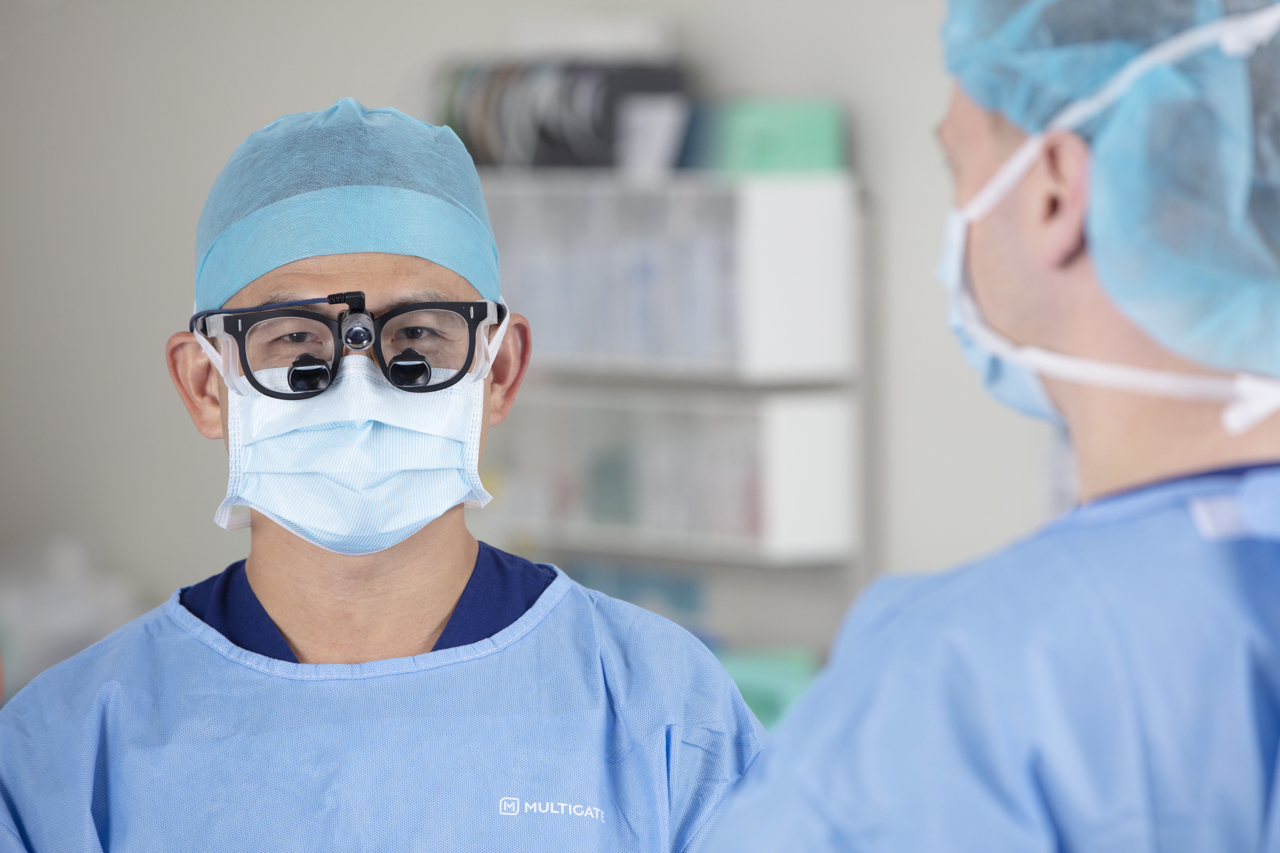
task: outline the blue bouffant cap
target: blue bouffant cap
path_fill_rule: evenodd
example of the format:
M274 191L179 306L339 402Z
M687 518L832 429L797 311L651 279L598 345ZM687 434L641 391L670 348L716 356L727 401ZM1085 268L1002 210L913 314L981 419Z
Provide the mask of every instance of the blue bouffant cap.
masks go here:
M286 116L249 136L235 151L210 191L197 230L196 269L196 311L218 308L250 282L284 264L314 256L363 252L399 254L424 258L462 275L485 299L499 299L498 254L475 166L462 143L450 128L432 126L393 109L367 109L352 99L343 99L327 110Z
M1280 40L1271 35L1251 55L1234 55L1215 44L1176 63L1157 67L1137 79L1120 100L1077 131L1092 145L1090 208L1087 229L1091 257L1103 286L1120 309L1163 346L1193 360L1219 368L1280 375ZM949 15L943 32L948 68L971 99L1030 133L1041 132L1064 107L1095 94L1135 57L1196 27L1247 14L1269 15L1277 0L949 0Z

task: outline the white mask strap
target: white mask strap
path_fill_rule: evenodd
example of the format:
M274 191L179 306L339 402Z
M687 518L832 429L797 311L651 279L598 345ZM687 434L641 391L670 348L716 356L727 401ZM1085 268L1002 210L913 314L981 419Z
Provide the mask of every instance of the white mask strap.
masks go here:
M1241 58L1250 56L1261 46L1271 41L1280 31L1280 2L1257 11L1225 17L1188 30L1158 45L1130 61L1098 92L1069 106L1050 122L1050 129L1075 129L1116 102L1143 76L1156 67L1175 64L1216 45L1228 56Z
M205 335L198 331L194 332L197 343L209 359L231 393L242 395L253 393L252 388L244 377L239 374L235 341L221 329L222 317L215 316L206 321L208 330L217 337L222 347L220 352Z
M1231 435L1243 434L1280 410L1280 381L1249 374L1226 377L1204 376L1146 369L1059 354L1038 348L1018 346L989 327L982 318L967 288L956 295L956 306L960 321L966 332L981 347L1005 360L1021 364L1041 375L1083 385L1178 400L1225 404L1221 417L1222 426Z
M991 213L1012 191L1030 171L1039 160L1044 144L1044 136L1039 133L1028 138L995 174L961 212L968 223L979 222Z
M226 367L224 363L226 356L218 351L212 344L203 334L197 332L193 334L199 346L209 359L215 368L225 381L226 377Z
M504 316L491 340L486 335L487 327L480 330L479 335L481 339L479 343L481 361L477 378L482 379L486 377L501 346L509 324L511 313L508 308L504 312ZM505 301L500 299L499 301L505 309L507 308Z

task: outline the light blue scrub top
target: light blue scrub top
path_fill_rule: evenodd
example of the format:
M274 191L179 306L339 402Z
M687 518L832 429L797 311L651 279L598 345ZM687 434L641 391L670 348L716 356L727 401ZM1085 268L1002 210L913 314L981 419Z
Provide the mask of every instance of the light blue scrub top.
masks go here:
M1280 704L1280 469L1269 467L1167 483L1087 505L996 556L942 576L880 581L857 603L847 620L828 667L787 719L719 818L708 849L717 853L764 851L1045 851L1202 852L1280 850L1275 788Z
M708 820L758 753L763 734L728 676L701 642L663 618L581 587L561 573L516 623L481 642L413 657L356 665L306 665L277 660L237 648L173 599L41 676L0 709L0 852L232 851L690 851L700 849Z

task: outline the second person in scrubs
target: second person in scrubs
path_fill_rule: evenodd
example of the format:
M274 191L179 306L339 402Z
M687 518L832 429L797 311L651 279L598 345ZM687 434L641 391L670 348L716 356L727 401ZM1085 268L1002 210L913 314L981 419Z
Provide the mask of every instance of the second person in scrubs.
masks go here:
M1066 429L1076 454L1083 502L1074 512L994 555L933 578L881 580L863 596L848 618L825 673L788 718L723 815L710 848L718 853L762 851L1020 851L1242 853L1280 846L1280 813L1275 806L1280 714L1280 417L1280 206L1280 7L1250 0L952 0L943 36L955 93L938 133L953 171L956 201L941 269L960 345L998 400Z

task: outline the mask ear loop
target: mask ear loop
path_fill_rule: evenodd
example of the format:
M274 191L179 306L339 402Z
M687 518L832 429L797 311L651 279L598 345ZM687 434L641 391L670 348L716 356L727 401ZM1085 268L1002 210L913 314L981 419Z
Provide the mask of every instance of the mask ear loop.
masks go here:
M487 330L493 325L490 321L483 324L477 332L479 339L477 345L479 352L475 373L476 379L481 380L487 376L504 339L509 323L511 314L504 301L500 297L499 302L504 308L504 316L492 339L487 338Z
M242 377L239 370L238 355L234 339L221 330L222 317L214 317L206 320L206 327L210 327L214 321L219 325L217 329L209 328L222 347L221 351L213 346L206 335L198 331L194 332L197 343L209 359L229 390L233 393L244 396L248 393L242 383Z

